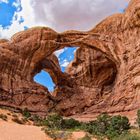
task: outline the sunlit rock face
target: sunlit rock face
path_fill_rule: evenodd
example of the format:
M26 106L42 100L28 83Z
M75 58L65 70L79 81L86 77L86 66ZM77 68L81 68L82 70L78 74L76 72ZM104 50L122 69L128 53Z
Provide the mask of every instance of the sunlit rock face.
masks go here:
M31 112L44 115L52 111L57 111L63 115L68 116L76 114L89 113L94 114L104 112L113 113L137 110L140 106L139 100L140 100L140 55L140 20L139 16L140 8L140 0L132 0L124 14L116 14L109 17L104 20L93 29L87 32L73 31L67 31L62 33L58 33L47 27L35 27L16 34L9 40L0 39L0 105L18 109L28 108ZM53 53L58 50L68 46L75 46L79 47L75 54L75 59L68 66L65 73L61 71L57 57ZM54 91L51 95L46 88L34 82L33 77L42 70L44 70L50 74L56 86Z

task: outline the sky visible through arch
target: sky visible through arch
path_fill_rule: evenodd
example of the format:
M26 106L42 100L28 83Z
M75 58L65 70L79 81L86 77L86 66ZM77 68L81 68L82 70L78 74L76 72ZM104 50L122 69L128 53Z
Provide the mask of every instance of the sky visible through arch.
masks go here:
M68 65L74 58L74 53L76 49L76 47L68 48L70 47L65 47L65 48L59 51L55 52L56 56L58 57L59 63L61 67L62 72L65 72L65 70ZM51 93L54 89L55 85L52 80L49 74L46 72L42 70L42 71L35 76L34 79L37 83L40 83L49 89L50 92L51 90Z
M129 0L73 0L0 0L0 38L8 38L8 39L15 33L19 31L25 30L31 27L36 26L48 26L59 32L61 32L67 30L88 30L95 26L95 25L106 17L113 14L113 13L124 12L124 9L127 7ZM74 53L76 48L75 47L73 48L65 48L56 52L55 54L57 55L62 71L65 71L66 66L74 59ZM53 91L54 84L51 79L49 75L43 71L40 71L42 72L35 77L35 81L47 87L51 91Z

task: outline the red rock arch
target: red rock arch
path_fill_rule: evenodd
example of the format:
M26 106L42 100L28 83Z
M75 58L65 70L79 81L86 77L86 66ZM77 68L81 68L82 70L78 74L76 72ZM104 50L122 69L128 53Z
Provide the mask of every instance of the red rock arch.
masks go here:
M44 114L54 109L65 115L72 115L78 113L100 113L105 111L110 113L115 112L121 112L135 110L140 107L139 103L140 81L140 72L139 68L140 60L140 28L139 20L140 22L139 14L140 4L139 0L132 0L128 8L124 14L116 14L109 17L104 20L94 28L91 30L86 32L74 31L67 31L62 33L58 33L51 29L46 27L37 27L15 34L9 41L5 40L0 40L0 88L1 92L0 97L0 105L2 105L22 109L20 108L28 107L30 111ZM103 57L102 60L105 60L105 65L110 66L110 68L106 67L100 67L105 70L113 71L117 71L117 76L114 82L110 85L104 86L104 84L87 88L87 85L82 85L75 80L76 76L72 75L68 69L67 74L62 74L58 67L57 60L51 57L54 51L64 48L66 46L79 46L83 54L85 48L90 51L95 50L100 52ZM55 98L50 95L47 89L35 83L33 83L32 78L36 72L38 67L44 63L44 69L49 72L58 86L54 92L57 94ZM96 67L104 65L101 60ZM92 61L87 64L92 65L93 61ZM50 67L48 67L48 63L51 63ZM105 79L108 80L110 75ZM97 81L98 77L93 80ZM96 52L92 54L96 56ZM74 68L73 64L70 68ZM86 55L92 55L87 53ZM98 96L91 96L96 95Z

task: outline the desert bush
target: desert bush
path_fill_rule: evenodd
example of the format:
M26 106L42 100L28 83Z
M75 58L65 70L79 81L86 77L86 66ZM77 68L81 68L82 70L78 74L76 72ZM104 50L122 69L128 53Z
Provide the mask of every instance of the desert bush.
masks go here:
M31 116L31 114L27 108L26 107L23 111L22 109L22 115L26 118L32 117Z
M41 129L44 131L46 131L44 132L52 138L54 139L52 140L58 140L58 139L62 140L63 138L63 140L68 139L68 137L72 134L66 131L60 131L46 127L45 127Z
M20 118L12 118L12 122L13 121L19 124L25 124L25 122L24 121L19 119Z
M7 115L11 116L11 113L7 113Z
M52 115L48 115L48 117L42 121L42 125L46 126L50 128L61 130L66 129L78 129L79 128L80 130L81 124L80 122L76 120L71 118L69 119L63 119L63 117L58 114L50 114Z
M48 115L47 119L46 119L42 121L42 125L44 125L50 128L55 129L61 130L62 128L62 124L63 120L62 116L61 116L58 114L50 114L52 115Z
M39 126L43 126L44 125L43 122L45 120L37 115L33 115L27 119L29 119L29 120L33 122L34 125Z
M5 121L7 121L7 116L3 114L0 114L0 118Z
M101 134L105 134L108 129L110 126L111 120L111 116L109 116L109 115L105 113L106 114L102 114L98 116L96 122L97 122L98 130L100 133Z
M140 140L140 135L136 134L126 133L124 134L123 134L113 139L114 140Z
M84 129L88 132L92 134L99 135L104 135L108 129L110 125L111 117L108 115L106 114L102 114L98 116L97 119L97 120L92 121L88 122L90 123L84 124Z
M12 114L12 117L17 118L19 117L15 114Z
M62 128L65 129L76 129L80 128L81 124L80 122L72 118L70 119L63 119L62 122Z
M140 127L140 108L137 112L137 122L139 129Z
M130 129L130 126L129 121L127 117L123 117L119 115L118 116L114 116L112 117L106 114L102 114L97 117L97 120L93 121L90 122L85 125L85 127L86 125L85 130L88 132L95 135L99 135L101 136L105 135L110 139L111 139L120 135Z
M126 132L130 129L130 125L129 121L127 117L118 115L119 116L113 116L111 119L110 124L106 132L106 135L111 138L114 137L116 137Z
M58 131L78 129L83 130L90 133L91 134L96 135L102 137L108 137L108 139L112 139L119 136L120 135L127 132L130 128L130 126L128 118L123 116L117 115L119 116L114 116L112 117L107 114L102 114L98 116L96 120L88 122L89 123L83 123L73 119L63 119L63 117L57 114L50 114L52 115L47 115L49 116L45 119L40 121L42 126L44 126L44 131L45 129L46 133L51 133L58 130Z
M23 124L25 124L29 121L28 120L27 118L21 118L21 122L22 120Z
M96 119L95 121L91 121L88 123L84 125L84 130L90 133L91 134L99 135L100 133L100 131L98 129L98 123ZM83 128L83 127L82 126L82 128Z

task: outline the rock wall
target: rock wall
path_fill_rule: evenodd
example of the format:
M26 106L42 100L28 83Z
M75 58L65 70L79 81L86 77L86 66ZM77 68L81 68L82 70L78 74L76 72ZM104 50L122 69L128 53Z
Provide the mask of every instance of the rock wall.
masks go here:
M140 66L139 68L140 60L140 0L132 0L124 13L112 15L101 22L91 30L86 32L74 31L67 31L62 33L58 33L47 27L35 27L16 34L9 40L1 39L0 44L0 105L20 109L27 107L32 112L40 114L46 114L52 111L57 111L66 116L85 113L99 113L103 112L114 113L134 110L140 108L139 99L140 101ZM65 73L61 72L57 57L52 53L67 46L75 46L79 47L76 52L74 61L69 64ZM42 69L49 72L56 86L52 96L46 88L34 82L33 79L34 75L41 71Z

